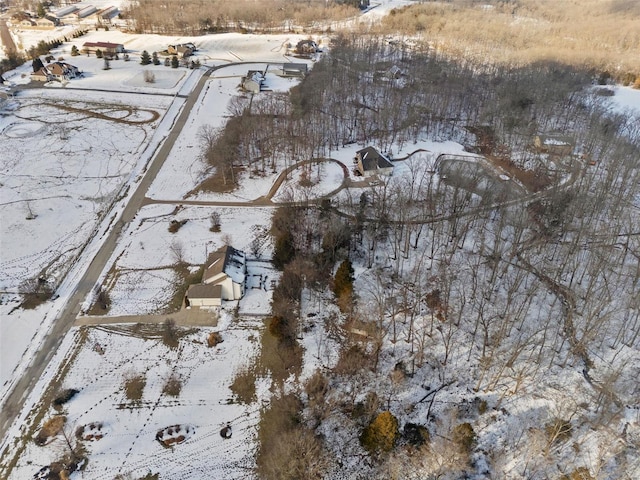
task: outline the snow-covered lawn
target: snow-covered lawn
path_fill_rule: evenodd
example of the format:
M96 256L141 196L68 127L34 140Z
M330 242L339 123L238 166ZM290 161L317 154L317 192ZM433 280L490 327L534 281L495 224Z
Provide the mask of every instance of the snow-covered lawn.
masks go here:
M236 374L249 366L250 359L258 353L261 321L242 319L236 322L229 316L223 316L217 328L196 330L181 339L177 348L166 347L158 333L136 332L133 326L96 327L69 333L77 338L72 351L78 351L58 390L73 389L80 391L57 412L53 407L46 414L44 420L62 412L66 416L65 433L75 445L78 428L85 427L82 435L90 438L82 442L90 458L82 478L113 480L117 475L140 477L148 473L161 473L162 478L200 479L205 478L250 478L255 462L253 452L256 447L256 428L259 418L260 401L245 405L237 400L229 388ZM59 436L42 448L30 440L10 479L30 478L43 467L67 453L64 439ZM125 381L135 377L143 377L145 381L141 398L135 401L126 396ZM258 400L268 399L268 379L258 379L256 392ZM207 346L208 334L213 331L221 331L223 342L212 348ZM180 382L179 395L172 395L163 390L172 377ZM159 434L162 440L172 436L180 442L169 448L156 439ZM220 430L231 425L231 438L222 438ZM102 435L100 439L91 439L92 433Z

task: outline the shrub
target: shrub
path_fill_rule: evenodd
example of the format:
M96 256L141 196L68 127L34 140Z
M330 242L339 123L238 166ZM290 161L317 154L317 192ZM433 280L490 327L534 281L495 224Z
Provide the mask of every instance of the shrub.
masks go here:
M171 68L178 68L179 64L179 60L178 59L175 55L171 57Z
M99 49L97 49L96 52L96 57L99 58L103 58L103 52Z
M334 368L334 372L337 374L348 375L352 375L369 367L371 362L371 360L367 354L361 346L355 344L347 349L343 349L337 362Z
M188 220L184 220L180 221L174 219L170 221L170 226L169 224L168 231L171 233L176 233L182 226L186 224Z
M403 436L406 441L410 444L414 446L419 447L429 442L430 438L429 431L425 426L413 423L407 423L404 427L403 432Z
M141 59L140 64L143 65L149 65L151 62L152 61L148 51L144 50L141 55Z
M339 298L346 294L351 295L353 288L353 277L354 271L351 262L347 259L342 262L336 272L334 279L334 283L333 290L335 295Z
M180 394L182 386L182 383L179 377L174 374L172 374L164 385L162 390L163 394L174 397L178 397Z
M570 422L559 418L555 418L550 422L545 425L545 432L547 435L550 444L561 443L567 441L571 437L572 433L572 426Z
M145 377L140 375L126 379L124 387L126 396L128 400L134 401L138 401L142 399L144 389L146 385L146 381Z
M143 74L143 78L146 83L155 83L155 74L152 72L148 70L144 70Z
M453 429L452 436L453 441L460 446L463 451L471 453L476 441L476 436L471 424L467 423L463 423L458 425Z
M162 340L164 344L168 347L172 349L177 348L179 344L180 333L173 319L166 319L163 325Z
M398 426L398 422L395 416L388 411L384 411L378 415L365 429L360 437L361 445L371 453L382 451L387 452L393 450L399 435Z
M39 432L34 439L35 443L40 446L44 445L50 437L54 437L61 432L66 421L66 416L58 415L51 418L45 422L42 428Z
M209 348L214 347L223 342L223 338L219 332L211 332L208 337L207 340L207 344Z
M79 391L75 389L66 389L62 391L54 398L53 403L54 407L59 407L66 403L74 397Z

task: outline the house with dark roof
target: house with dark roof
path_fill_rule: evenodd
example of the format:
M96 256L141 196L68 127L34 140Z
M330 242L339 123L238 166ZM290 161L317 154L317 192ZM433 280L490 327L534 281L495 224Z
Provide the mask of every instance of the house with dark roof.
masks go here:
M210 255L207 260L201 283L190 286L185 297L185 306L193 306L213 308L220 307L222 300L231 301L241 299L245 294L246 265L246 258L245 253L230 246L225 246Z
M53 78L61 81L79 77L81 76L81 73L77 67L67 63L58 61L47 64L45 68L46 68L53 77Z
M393 170L393 165L389 159L380 153L373 147L369 146L356 152L355 161L357 170L362 176L367 177L378 175L391 175Z

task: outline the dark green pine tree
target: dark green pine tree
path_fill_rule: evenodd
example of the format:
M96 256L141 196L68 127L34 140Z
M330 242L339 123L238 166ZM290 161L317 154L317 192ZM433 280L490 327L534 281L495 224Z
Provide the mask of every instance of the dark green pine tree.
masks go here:
M174 68L178 68L179 64L179 60L178 60L177 56L173 55L171 59L171 67Z
M143 65L149 65L151 62L151 58L149 54L146 50L144 50L141 55L141 59L140 64Z
M160 60L158 57L158 53L154 51L152 54L152 63L155 65L160 65Z

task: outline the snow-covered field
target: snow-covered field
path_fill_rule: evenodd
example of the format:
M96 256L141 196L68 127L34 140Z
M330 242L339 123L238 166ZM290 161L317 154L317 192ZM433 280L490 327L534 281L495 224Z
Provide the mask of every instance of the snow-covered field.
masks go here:
M78 258L79 251L122 209L118 202L125 187L133 185L184 101L178 96L190 90L203 72L161 66L140 66L137 56L143 50L162 50L171 42L195 41L199 48L198 58L208 65L238 61L254 61L260 64L228 67L214 72L164 166L147 194L150 200L126 230L102 278L111 291L111 315L145 314L160 311L175 287L174 257L179 251L186 263L197 267L209 253L227 242L260 258L268 258L272 249L266 235L272 208L250 204L268 193L278 175L244 177L239 189L229 194L189 194L205 177L209 168L200 157L198 130L204 125L221 126L228 114L227 107L245 70L285 60L286 45L297 40L295 36L222 35L202 38L137 36L114 31L91 33L73 43L80 47L86 40L122 42L133 53L131 62L111 61L111 70L103 70L104 63L93 57L70 57L71 43L55 52L85 72L85 78L71 81L65 89L57 84L20 93L0 115L0 140L4 153L1 157L0 210L3 226L0 238L0 289L11 292L0 296L0 350L2 397L24 364L39 341L38 330L44 330L62 304L53 302L29 311L17 309L19 283L44 271L59 281ZM72 329L61 349L77 351L60 387L81 390L65 407L68 431L74 436L77 426L100 425L104 438L85 442L91 460L82 478L113 478L118 474L138 476L159 471L168 478L249 478L254 463L255 433L261 400L267 400L268 379L258 380L258 402L246 406L231 401L229 386L233 378L257 354L260 320L234 319L225 311L214 330L222 332L224 343L209 349L205 342L210 329L201 329L183 338L178 349L169 349L157 338L143 338L121 329ZM321 299L308 290L303 297L304 312L313 313L315 326L304 336L305 356L302 376L309 377L316 367L331 367L336 361L336 348L322 327ZM311 187L298 189L302 169L295 169L273 197L274 202L316 198L338 189L345 177L343 167L334 162L311 167ZM530 391L523 402L502 402L510 417L493 416L484 433L498 443L526 418L539 415L540 405L551 400L538 398L547 386L523 385ZM11 478L30 478L64 451L64 441L60 436L44 448L28 441ZM423 148L422 158L431 166L439 153L464 153L463 147L455 142L424 142L395 153L398 158ZM270 297L256 288L240 302L240 314L266 314ZM611 103L618 109L631 108L640 113L640 91L618 87ZM141 374L147 379L140 402L127 401L123 392L123 379ZM166 449L155 438L159 430L176 425L186 432L184 442ZM353 145L331 153L349 172L357 146ZM182 380L181 394L174 398L161 392L172 372ZM412 174L411 160L397 162L392 183ZM272 90L287 90L293 83L270 74L266 82ZM25 84L28 65L7 76L12 84ZM51 371L26 402L32 406L52 376ZM221 232L209 232L212 211L220 212ZM170 220L188 220L175 235L167 231ZM142 69L150 69L157 75L155 84L144 83ZM253 273L275 277L266 266L256 263ZM229 423L233 429L232 439L223 439L218 432ZM451 360L452 369L465 367L463 353ZM416 401L414 397L397 400L404 406ZM180 205L185 199L211 203ZM238 205L216 206L214 202L234 202ZM176 201L170 204L153 203L160 200ZM385 362L395 361L389 352ZM459 401L456 396L441 401ZM382 385L391 392L393 384Z
M181 338L177 348L168 348L157 333L138 331L132 326L97 327L79 331L72 329L74 358L58 390L75 389L80 392L64 405L66 435L74 442L78 429L84 427L83 436L95 435L83 442L90 459L81 477L110 480L121 474L139 478L148 473L161 473L162 478L200 479L205 478L247 478L255 463L252 453L256 447L256 428L259 418L260 400L268 400L268 379L258 379L257 401L246 405L237 400L229 388L236 374L249 366L251 358L257 355L259 333L262 323L258 320L233 320L230 315L223 315L217 328L200 329ZM60 436L42 448L31 441L9 478L31 478L39 471L65 454L65 440ZM125 381L140 376L145 382L140 400L130 399L126 394ZM221 330L223 342L211 348L207 345L208 334ZM167 447L156 439L161 430L167 439L171 434L179 443ZM179 382L178 394L166 392L167 382L173 378ZM223 438L219 432L226 426L231 426L231 438ZM46 419L59 413L52 407L46 414Z

